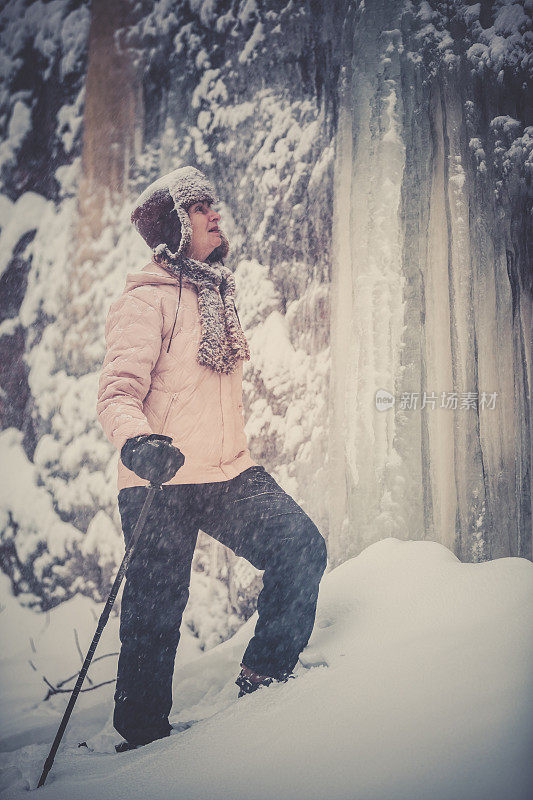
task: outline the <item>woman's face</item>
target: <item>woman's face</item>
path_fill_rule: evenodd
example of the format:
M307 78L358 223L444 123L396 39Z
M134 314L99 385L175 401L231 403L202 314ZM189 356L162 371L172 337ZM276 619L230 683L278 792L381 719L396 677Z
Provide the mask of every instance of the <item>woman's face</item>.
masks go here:
M211 254L213 250L221 244L222 240L218 228L218 223L220 219L220 214L211 207L211 203L207 201L200 201L194 203L189 207L188 212L191 223L192 233L191 243L187 251L187 255L198 260L203 261Z

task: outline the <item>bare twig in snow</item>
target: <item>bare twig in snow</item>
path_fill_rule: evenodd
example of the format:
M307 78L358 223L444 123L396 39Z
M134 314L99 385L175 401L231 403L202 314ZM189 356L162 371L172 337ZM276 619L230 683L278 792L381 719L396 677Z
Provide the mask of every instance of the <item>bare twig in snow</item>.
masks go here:
M58 682L55 686L47 679L45 675L41 676L44 683L45 683L49 690L44 698L44 702L56 694L65 693L70 693L73 688L62 688L67 684L72 681L77 679L79 675L79 671L72 675ZM114 682L117 679L112 679L95 684L90 680L91 686L80 690L82 692L86 692ZM119 652L113 652L111 653L104 654L94 659L92 663L107 658L117 656ZM29 661L31 667L36 671L38 670L33 663Z
M61 681L57 683L57 687L61 687L73 679L77 679L79 672L76 673ZM93 659L91 665L100 660L104 659L108 657L117 656L118 652L108 653Z
M44 699L46 701L52 696L56 694L65 693L71 693L73 689L65 689L53 687L43 676L43 680L51 687L49 691ZM91 691L98 688L108 684L114 683L116 679L111 679L106 681L105 681L80 690L80 693Z
M84 662L84 657L80 646L79 641L78 633L76 628L74 628L74 636L76 645L82 666ZM88 682L92 685L93 682L90 678L88 673L86 677Z
M50 690L47 695L45 699L46 699L53 694L57 693L57 691L55 687L49 682L45 675L41 676L46 685L48 686Z

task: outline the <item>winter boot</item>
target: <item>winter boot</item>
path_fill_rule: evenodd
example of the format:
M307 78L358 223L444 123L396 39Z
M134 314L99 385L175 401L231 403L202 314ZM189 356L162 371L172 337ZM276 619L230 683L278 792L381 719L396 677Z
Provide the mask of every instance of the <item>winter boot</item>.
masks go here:
M249 668L242 664L241 665L241 671L235 682L235 683L240 689L238 697L254 692L262 686L269 686L272 682L273 678L268 676L258 674Z
M296 677L291 673L284 673L275 679L269 676L261 675L255 672L241 663L241 671L235 682L239 687L239 698L246 694L252 693L262 686L269 686L274 679L278 682L285 682L290 678Z
M157 739L150 740L149 742L138 743L134 743L126 741L121 742L115 746L115 750L117 753L121 753L136 749L159 739L160 738L166 738L166 736L170 735L170 732L160 737L157 737Z
M125 741L115 745L115 750L117 753L121 753L136 749L144 745L135 744Z

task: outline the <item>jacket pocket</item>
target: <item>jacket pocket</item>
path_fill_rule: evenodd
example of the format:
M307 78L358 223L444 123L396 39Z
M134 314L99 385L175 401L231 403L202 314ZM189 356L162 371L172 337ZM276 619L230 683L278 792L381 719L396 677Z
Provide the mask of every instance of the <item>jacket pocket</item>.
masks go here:
M177 396L177 393L172 393L169 397L165 410L163 417L160 434L163 435L165 431L171 407L173 402Z

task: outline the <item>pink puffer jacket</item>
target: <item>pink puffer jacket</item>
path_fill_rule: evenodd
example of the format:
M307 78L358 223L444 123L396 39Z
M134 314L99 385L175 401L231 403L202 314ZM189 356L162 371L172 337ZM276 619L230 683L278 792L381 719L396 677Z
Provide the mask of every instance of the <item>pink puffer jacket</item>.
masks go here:
M185 464L167 484L218 482L230 479L256 463L251 459L244 430L242 395L242 360L233 374L221 374L198 364L196 357L201 337L201 325L196 288L183 279L181 301L169 353L167 349L175 318L179 291L178 280L152 261L140 273L128 275L124 292L110 307L106 325L107 350L99 382L97 414L106 436L119 451L128 438L143 434L160 433L170 436L185 456ZM148 484L119 461L118 489Z

